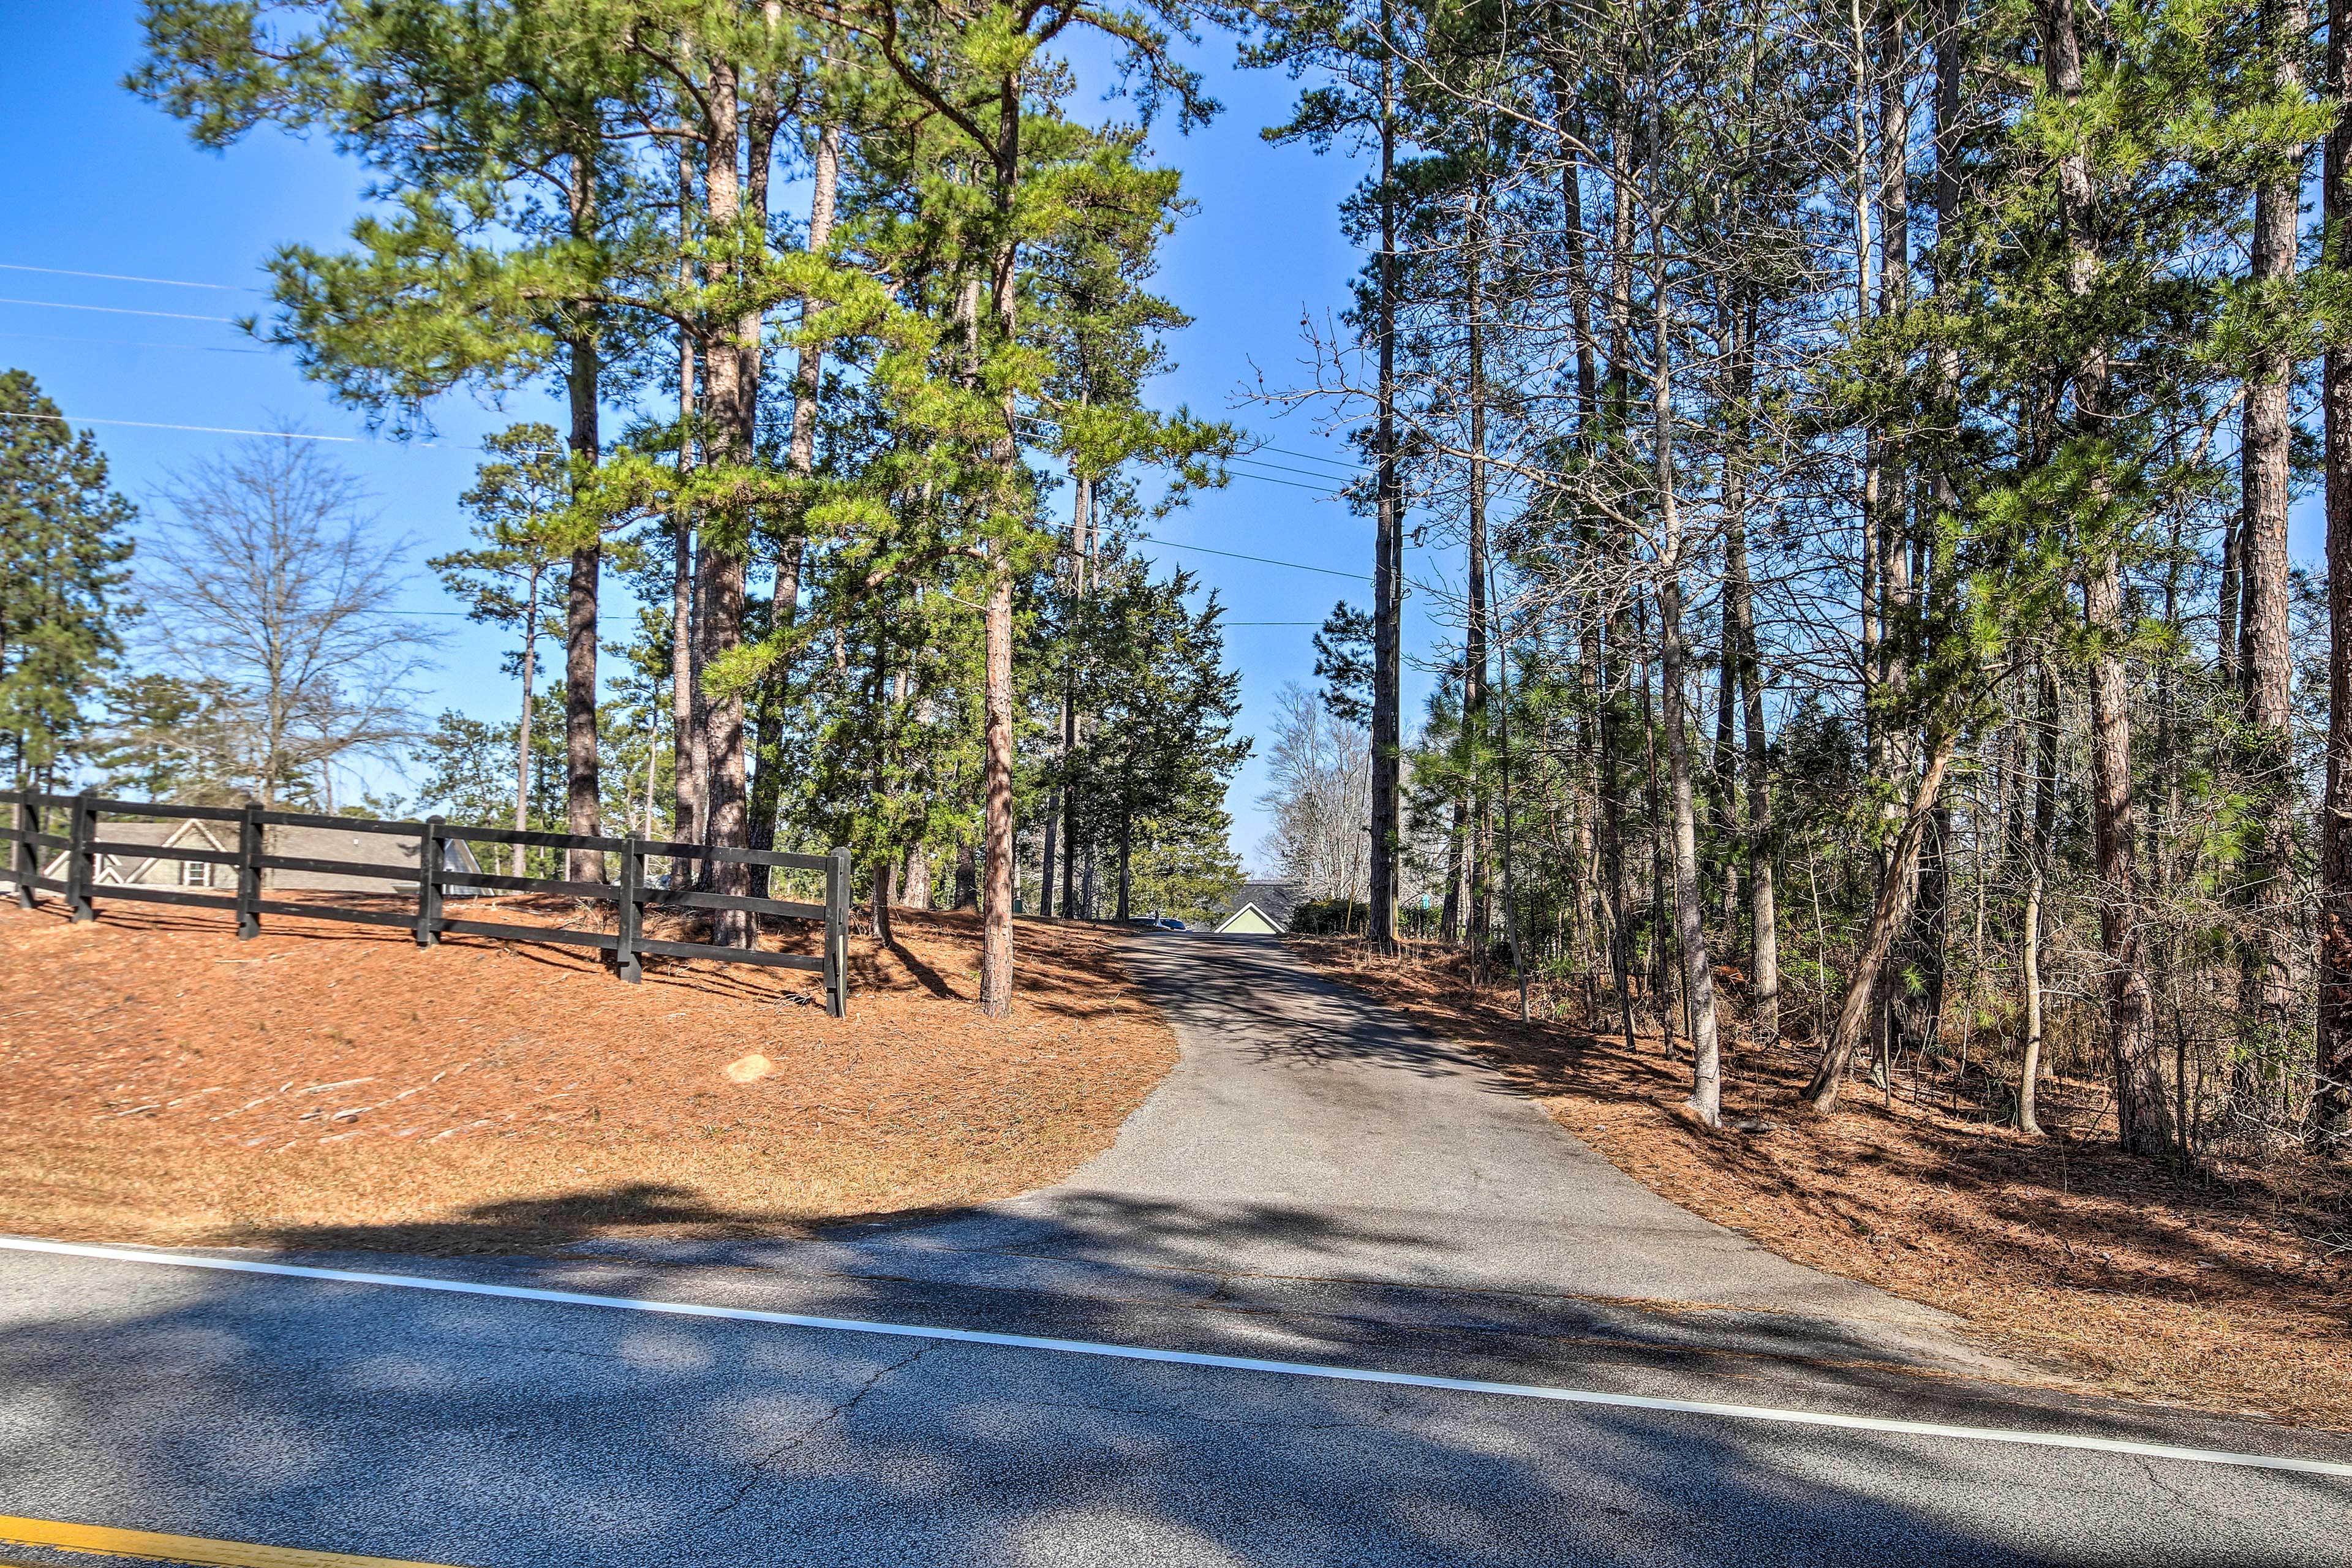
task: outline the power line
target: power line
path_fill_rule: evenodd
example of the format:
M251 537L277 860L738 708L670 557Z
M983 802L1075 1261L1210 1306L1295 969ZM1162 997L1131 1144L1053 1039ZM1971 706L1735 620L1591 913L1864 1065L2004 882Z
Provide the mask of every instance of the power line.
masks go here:
M248 285L235 285L16 264L0 263L0 270L5 270L224 291L256 293L260 291ZM1235 457L1248 458L1257 452L1269 452L1318 464L1355 476L1372 471L1363 465L1260 442ZM127 310L123 308L68 304L60 302L0 299L0 303L159 316L234 324L236 319ZM137 343L127 346L199 348L203 345ZM1280 465L1263 463L1259 466L1294 473L1304 472ZM113 340L60 340L56 341L125 342ZM263 353L258 350L214 351ZM36 336L39 334L0 334L14 336Z
M88 271L15 264L0 263L0 269L100 279L227 291L258 292L249 287Z
M44 419L69 423L354 444L375 444L364 437L102 418L67 419L63 416L16 413L0 415L5 417ZM4 336L68 342L263 354L265 350L68 337L47 334L0 333ZM1241 470L1235 476L1305 490L1336 500L1339 490ZM446 443L402 443L406 449L489 451L484 447ZM173 313L129 311L124 313L173 316L174 320L225 321L231 319L177 315ZM1278 465L1258 464L1290 473L1306 472ZM110 308L61 305L56 308L101 310ZM48 303L0 299L0 303Z
M355 437L103 418L69 419L65 416L0 411L0 417L46 420L68 425L78 424L105 426L349 444L378 445L368 438ZM489 452L489 448L475 445L433 442L401 444L404 450L455 450ZM1332 491L1265 475L1244 472L1237 476L1264 482L1300 489L1328 497Z
M355 444L376 444L365 437L104 418L69 419L62 416L0 412L0 417L43 419L61 423L96 425ZM1244 472L1236 476L1308 490L1329 497L1336 491L1259 474ZM401 443L404 449L488 451L487 447L459 444L432 442L428 443ZM57 341L100 342L128 341L63 338ZM265 353L261 350L225 349L215 352ZM201 348L205 346L159 344L151 346ZM0 334L7 336L45 336L41 334Z
M1168 542L1149 534L1138 532L1136 538L1171 548L1210 554L1368 582L1372 580L1365 574L1311 565L1304 563L1213 549L1208 547Z
M1335 477L1278 464L1268 463L1247 454L1239 454L1226 461L1247 461L1260 468L1272 469L1277 472L1295 474L1336 484L1350 483L1354 481L1339 479Z
M191 350L197 352L228 353L246 354L263 354L269 352L264 349L163 342L131 340L96 339L76 336L17 332L0 332L0 338L22 339L100 345Z
M1251 448L1252 451L1265 451L1320 463L1354 473L1368 473L1370 469L1361 465L1344 462L1320 456L1283 448L1267 444L1261 444Z
M1312 454L1279 447L1251 437L1254 443L1246 451L1234 454L1234 458L1249 458L1254 452L1265 451L1319 463L1352 473L1370 473L1370 469L1362 466L1332 459L1318 454ZM1051 426L1055 423L1051 417L1036 415L1014 415L1015 418L1024 423ZM1264 465L1278 468L1282 465Z
M68 310L233 324L236 319L176 312L172 312L9 298L0 298L0 305L13 305Z
M1250 479L1258 481L1303 489L1326 498L1336 498L1336 492L1325 487L1304 484L1296 480L1279 479L1272 476L1243 470L1229 470L1235 477Z
M362 437L107 419L72 421L62 416L0 410L0 418L29 419L69 425L79 423L267 437L366 445ZM1372 580L1366 574L1163 540L1139 531L1136 538L1170 548L1367 582ZM440 444L423 444L426 449L488 450L478 447L445 447ZM1231 625L1320 625L1313 622L1235 622Z
M278 438L320 441L348 444L371 444L362 437L150 422L104 419L70 420L62 416L0 411L0 417L40 420L70 425L76 423ZM1160 540L1155 536L1139 532L1137 538L1171 548L1369 582L1367 574ZM421 442L409 448L488 451L486 447ZM1243 475L1270 483L1291 484L1293 488L1314 488L1255 475Z
M99 418L71 419L62 416L0 411L0 417L40 420L70 425L80 424L111 426L200 433L225 434L282 439L375 445L365 437L305 433ZM488 450L484 447L439 443L404 444L409 449Z

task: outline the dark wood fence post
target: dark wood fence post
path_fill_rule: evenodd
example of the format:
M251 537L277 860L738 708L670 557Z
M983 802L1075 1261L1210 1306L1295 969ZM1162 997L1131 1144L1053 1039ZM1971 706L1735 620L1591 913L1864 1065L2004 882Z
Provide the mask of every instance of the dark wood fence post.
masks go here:
M95 880L95 856L88 847L95 840L98 813L92 803L96 798L94 790L85 789L75 797L69 809L68 859L65 879L65 895L72 921L79 923L95 920L92 888Z
M425 819L419 843L419 882L415 940L420 948L429 948L436 944L442 919L440 877L443 871L445 819L436 815Z
M639 940L642 908L640 900L645 860L637 835L631 831L624 834L617 893L615 956L620 978L634 984L642 981L642 964L636 945Z
M239 858L236 869L236 905L238 940L249 940L257 936L260 931L257 906L259 897L264 834L259 818L262 808L257 801L247 799L239 823Z
M37 794L28 790L16 795L15 822L17 836L12 847L12 866L16 879L16 900L20 910L32 910L37 906L37 890L32 884L41 864L38 849L31 841L31 836L40 832L42 818Z
M824 976L828 1014L835 1017L846 1017L846 951L852 871L849 849L837 847L832 853L826 880L825 952Z

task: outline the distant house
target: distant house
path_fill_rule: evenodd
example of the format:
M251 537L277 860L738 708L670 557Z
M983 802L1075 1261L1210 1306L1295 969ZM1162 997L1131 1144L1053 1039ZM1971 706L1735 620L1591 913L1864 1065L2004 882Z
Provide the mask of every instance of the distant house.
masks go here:
M95 868L97 886L150 886L234 889L236 877L234 867L174 858L170 852L176 847L234 853L239 840L234 825L185 819L177 823L108 820L100 821L98 837L102 842L153 847L153 855L101 854ZM264 828L264 855L414 869L419 848L418 839L408 836L357 832L329 826L288 825ZM264 890L325 890L393 894L414 892L414 879L265 868L261 880ZM481 869L467 840L444 840L443 870L472 874ZM65 856L60 852L43 870L45 878L63 878ZM476 889L452 889L452 894L471 894Z
M357 832L325 826L280 826L264 829L266 855L415 869L420 841L411 836ZM263 885L267 889L398 893L415 889L414 879L270 868L264 871ZM444 839L442 869L475 875L482 870L467 839Z
M1220 907L1214 930L1221 934L1268 935L1287 931L1292 914L1301 900L1300 890L1295 883L1275 880L1254 880L1245 882Z
M226 853L236 850L238 837L233 826L188 820L177 822L101 822L100 837L103 841L153 847L150 855L106 854L97 857L96 879L99 885L180 887L194 889L234 888L235 868L206 862L175 859L168 852L175 847ZM44 869L43 875L53 879L63 877L65 858L61 852Z

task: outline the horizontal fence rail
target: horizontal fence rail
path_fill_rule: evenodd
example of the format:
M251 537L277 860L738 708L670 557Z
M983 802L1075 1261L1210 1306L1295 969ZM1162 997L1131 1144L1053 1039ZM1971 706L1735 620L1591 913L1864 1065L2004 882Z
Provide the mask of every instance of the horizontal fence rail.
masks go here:
M99 899L231 911L240 940L258 936L263 914L320 919L410 930L420 946L432 947L444 933L580 946L612 953L621 979L636 984L646 955L817 972L831 1016L845 1016L851 864L846 847L822 856L643 838L632 833L614 837L452 825L436 816L409 823L266 810L252 802L241 807L194 806L31 791L0 791L0 804L14 808L0 833L0 885L13 885L19 908L34 908L41 892L58 893L75 921L94 920ZM642 928L647 909L744 915L741 929L755 942L760 916L823 924L820 955L767 952L748 944L648 938ZM614 931L590 931L452 917L444 909L445 895L488 891L539 893L613 903ZM451 868L448 846L459 842L618 856L618 877L613 881L516 876ZM822 903L663 885L647 875L646 861L668 859L680 884L689 862L823 873ZM263 877L269 870L383 881L415 900L414 912L264 898ZM269 852L268 829L312 828L415 839L415 866ZM109 816L234 826L236 849L106 837L101 819ZM100 881L102 862L109 858L226 868L235 873L234 889ZM61 855L58 878L43 873Z

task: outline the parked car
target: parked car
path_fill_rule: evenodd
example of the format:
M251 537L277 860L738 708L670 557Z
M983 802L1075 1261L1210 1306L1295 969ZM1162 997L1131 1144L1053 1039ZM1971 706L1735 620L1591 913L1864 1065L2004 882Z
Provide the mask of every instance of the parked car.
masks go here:
M1183 931L1187 929L1186 923L1178 919L1171 918L1161 918L1156 922L1159 926L1164 929L1174 931Z

